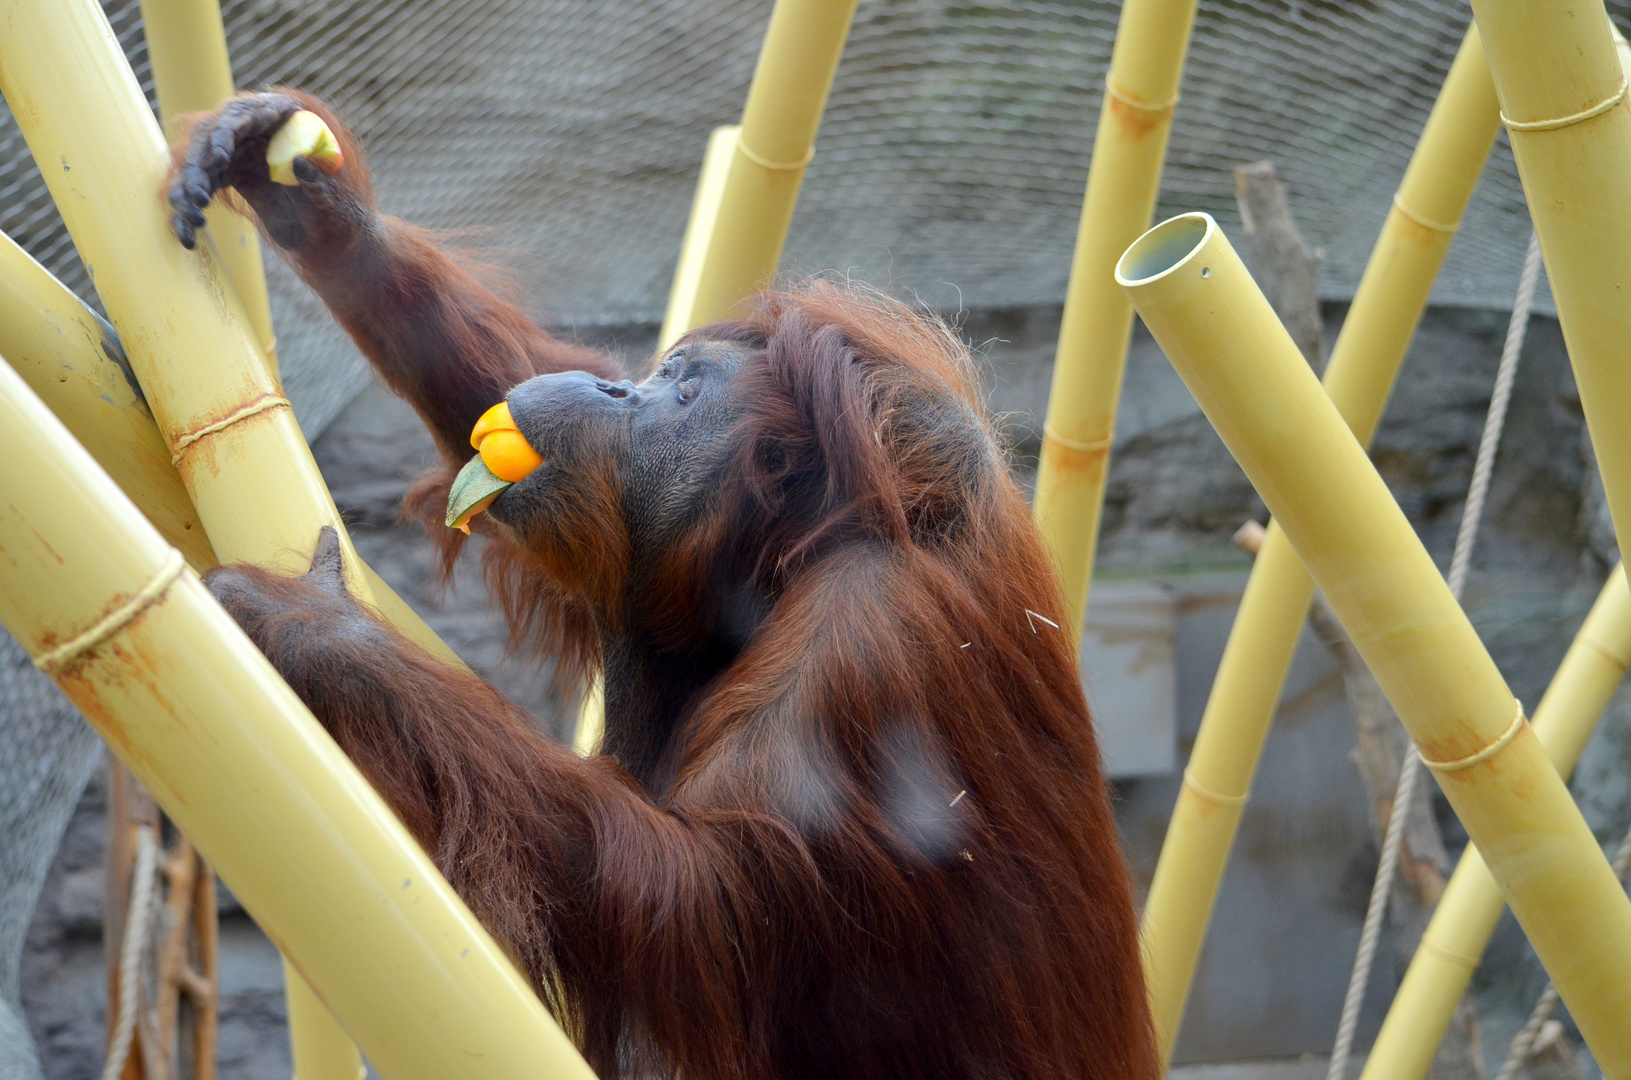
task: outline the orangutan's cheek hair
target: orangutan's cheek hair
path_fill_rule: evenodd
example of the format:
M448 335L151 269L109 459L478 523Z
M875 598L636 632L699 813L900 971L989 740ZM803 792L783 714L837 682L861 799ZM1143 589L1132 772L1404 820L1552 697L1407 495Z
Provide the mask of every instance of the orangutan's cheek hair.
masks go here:
M695 332L691 344L726 343L742 358L725 383L734 421L690 429L721 470L692 515L658 542L629 525L641 456L594 458L562 490L593 493L537 551L515 540L527 531L485 525L488 569L519 640L541 641L572 680L604 670L608 704L605 753L584 760L548 739L483 681L434 660L327 584L321 566L304 581L241 568L218 572L211 585L521 966L601 1076L744 1080L932 1077L1151 1080L1159 1075L1141 975L1131 894L1054 575L984 414L975 368L946 329L879 295L819 284L761 298L750 317ZM585 368L615 379L615 364L553 341L406 225L374 215L360 156L351 148L325 202L370 225L357 238L286 191L243 194L393 387L420 408L447 460L412 502L436 519L474 417L533 374ZM451 559L459 536L437 525Z

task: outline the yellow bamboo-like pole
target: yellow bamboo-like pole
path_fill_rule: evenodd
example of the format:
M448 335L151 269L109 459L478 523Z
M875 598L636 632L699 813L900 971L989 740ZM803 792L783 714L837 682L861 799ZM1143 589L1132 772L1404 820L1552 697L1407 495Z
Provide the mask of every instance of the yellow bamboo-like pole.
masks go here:
M0 234L0 356L10 357L16 370L171 544L181 550L190 567L199 573L216 564L216 557L111 327L4 234ZM286 981L290 988L290 1025L297 1074L306 1079L355 1080L363 1065L356 1049L286 963ZM409 637L449 662L463 662L367 565L362 567L381 612Z
M776 0L733 148L719 148L722 138L716 131L704 169L661 337L666 344L691 329L724 317L774 277L806 167L812 156L815 137L856 6L856 0ZM722 182L718 174L724 149L731 151ZM681 285L695 290L687 296Z
M217 563L211 546L117 340L109 326L12 241L0 233L0 355L11 358L18 372L171 544L181 550L190 567L199 573ZM358 1052L307 989L298 1008L299 976L290 969L286 981L291 988L291 1033L297 1074L307 1080L355 1080L362 1066ZM447 661L463 663L370 568L362 566L380 610L407 635Z
M1261 753L1315 586L1277 522L1271 522L1250 576L1207 703L1144 909L1142 936L1155 1025L1164 1060L1170 1060L1216 896ZM1332 352L1323 383L1328 396L1362 445L1369 445L1439 269L1499 128L1499 110L1476 28L1469 28L1411 159Z
M0 0L0 85L109 314L217 555L224 561L250 561L298 573L306 567L321 524L342 525L285 398L263 365L259 348L247 332L242 306L216 258L210 252L187 252L170 233L161 194L169 159L164 139L96 0ZM361 596L370 593L342 528L348 580Z
M389 1079L593 1077L528 985L377 794L156 531L7 365L0 366L0 553L0 620L74 702L194 843Z
M597 676L584 693L573 738L573 748L579 755L587 757L598 753L604 734L605 710L603 677Z
M216 564L216 556L188 496L112 328L6 235L0 232L0 354L9 358L15 369L172 545L180 549L192 568L199 573ZM383 580L364 564L362 568L381 613L409 638L448 662L463 662Z
M1133 311L1112 278L1117 258L1151 222L1196 7L1196 0L1125 0L1122 6L1092 156L1055 359L1037 477L1034 516L1058 570L1073 640L1080 641L1098 536L1107 473Z
M142 510L168 543L182 551L190 566L200 572L216 564L214 553L126 360L112 328L7 236L0 232L0 356L6 356L24 380Z
M1631 372L1625 363L1625 343L1631 339L1631 189L1631 113L1626 104L1626 77L1616 52L1609 21L1601 0L1566 6L1526 0L1477 0L1472 7L1485 42L1508 133L1540 244L1617 533L1631 536Z
M739 124L718 127L711 133L706 149L658 342L658 351L664 351L686 332L697 325L692 315L703 265L710 251L710 241L716 224L732 161L736 155L741 129Z
M179 137L185 115L211 110L235 93L219 0L142 0L140 7L159 107L166 133L173 140ZM206 233L236 290L274 378L277 371L276 345L258 236L249 220L216 201L205 209Z
M689 330L728 316L745 299L773 280L806 168L814 153L814 141L858 0L776 0L740 124L718 128L710 136L658 341L663 350ZM598 682L585 693L574 744L585 754L598 745L604 726L604 699Z
M32 0L0 0L0 85L139 378L164 440L217 556L224 561L249 561L297 573L307 562L321 524L339 528L348 585L365 602L380 603L334 506L231 278L212 251L185 252L172 237L160 193L169 164L166 143L99 6L92 0L47 4ZM355 1080L351 1054L333 1054L299 1063L304 1080ZM295 1033L295 1046L336 1047L343 1038L332 1028L307 1039ZM381 609L399 618L407 611L393 596Z
M317 1076L329 1080L365 1080L366 1071L360 1051L294 964L285 956L283 963L293 1072L292 1080L314 1080Z
M1360 1080L1419 1080L1427 1075L1446 1030L1505 905L1498 885L1475 847L1468 846L1444 891L1366 1060ZM1623 566L1616 565L1536 709L1532 727L1561 777L1568 778L1600 717L1631 664L1631 596Z
M1186 214L1161 224L1134 243L1118 265L1116 278L1282 527L1386 693L1497 880L1607 1077L1631 1076L1631 903L1482 643L1374 468L1215 222L1206 214Z

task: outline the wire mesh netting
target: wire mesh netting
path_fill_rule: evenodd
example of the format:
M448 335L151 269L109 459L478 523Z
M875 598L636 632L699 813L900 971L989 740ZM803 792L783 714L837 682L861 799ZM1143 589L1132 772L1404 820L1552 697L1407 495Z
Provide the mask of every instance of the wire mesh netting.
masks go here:
M555 0L226 0L223 6L234 69L241 86L293 82L336 102L359 131L377 170L379 198L389 211L503 248L560 323L624 323L660 318L708 130L738 118L770 7L769 0ZM849 271L944 306L984 309L1053 304L1061 301L1119 5L1108 2L1018 2L990 5L930 0L861 0L786 250L793 269ZM1324 249L1323 296L1350 298L1424 119L1470 16L1461 0L1224 0L1201 4L1172 138L1160 212L1207 209L1235 229L1231 167L1260 158L1276 163L1310 243ZM1515 168L1503 141L1493 157L1433 296L1439 304L1509 307L1529 230ZM273 303L288 392L313 437L363 381L362 362L311 296L272 258ZM83 296L88 284L10 116L0 117L0 225ZM107 0L108 17L146 86L147 63L136 0ZM1613 14L1631 14L1631 0L1616 0Z
M35 668L23 648L5 631L0 629L0 1080L37 1080L40 1074L34 1046L19 1006L21 950L41 887L78 798L101 755L101 741L51 681Z

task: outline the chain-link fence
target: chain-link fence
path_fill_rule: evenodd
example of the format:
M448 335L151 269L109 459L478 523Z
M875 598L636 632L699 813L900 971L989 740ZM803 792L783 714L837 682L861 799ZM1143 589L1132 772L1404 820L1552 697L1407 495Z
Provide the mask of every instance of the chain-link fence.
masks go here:
M19 1012L19 964L23 941L42 885L69 818L101 752L101 741L47 677L35 669L24 649L0 629L0 1080L37 1080L40 1074L28 1028Z
M555 0L226 0L224 11L233 63L242 86L291 81L336 102L359 130L377 169L380 199L390 211L500 248L535 289L544 315L570 324L651 321L660 317L708 130L738 118L770 6L769 0ZM1015 2L993 5L926 0L861 0L786 250L796 270L845 269L945 306L989 309L1053 304L1061 300L1118 8L1114 3ZM1233 227L1231 166L1269 158L1289 185L1299 223L1326 255L1321 287L1328 298L1350 297L1418 133L1470 15L1460 0L1230 0L1202 3L1173 131L1161 212L1206 208ZM1505 145L1497 148L1433 296L1442 305L1509 306L1529 230L1514 167ZM288 388L309 435L319 431L364 377L354 350L289 273L273 265L274 309ZM88 286L14 125L0 117L0 226L80 292ZM135 0L107 0L110 19L141 77L148 69Z

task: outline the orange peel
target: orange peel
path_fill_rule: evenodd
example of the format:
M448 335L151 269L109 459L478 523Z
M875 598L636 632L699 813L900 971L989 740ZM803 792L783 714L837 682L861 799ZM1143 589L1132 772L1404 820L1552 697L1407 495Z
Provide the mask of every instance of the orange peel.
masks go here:
M470 521L478 514L486 510L497 497L512 486L512 482L499 478L488 469L480 455L472 458L460 471L450 488L445 520L448 527L470 534Z

